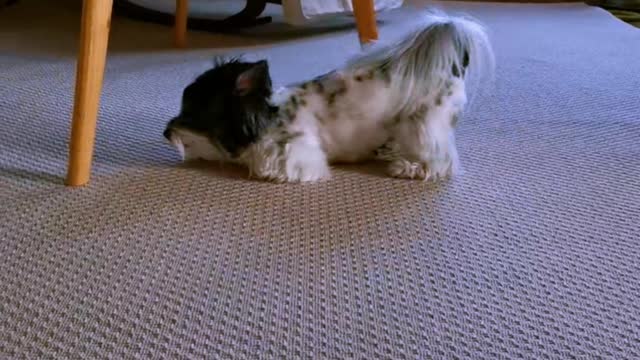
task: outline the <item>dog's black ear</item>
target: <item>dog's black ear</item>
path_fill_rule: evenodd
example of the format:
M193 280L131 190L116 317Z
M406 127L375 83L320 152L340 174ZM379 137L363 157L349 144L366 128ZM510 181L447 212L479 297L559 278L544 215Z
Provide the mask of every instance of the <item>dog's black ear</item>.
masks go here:
M271 91L271 82L267 60L261 60L255 63L251 63L249 68L238 75L236 80L235 93L241 96L248 95L254 93L263 93L266 95Z

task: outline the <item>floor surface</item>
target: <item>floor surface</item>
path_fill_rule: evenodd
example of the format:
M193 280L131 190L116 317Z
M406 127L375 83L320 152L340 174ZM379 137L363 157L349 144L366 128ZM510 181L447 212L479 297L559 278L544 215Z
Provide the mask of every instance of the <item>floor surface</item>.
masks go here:
M171 29L118 18L114 19L95 153L95 170L88 188L64 188L79 17L78 2L25 0L0 12L0 358L5 359L158 359L232 358L237 359L636 359L640 358L640 66L640 31L600 9L576 4L554 5L443 3L444 9L466 11L488 24L498 60L495 83L476 96L468 115L459 122L458 142L465 173L454 181L435 185L387 178L377 165L338 167L332 181L313 185L276 185L247 179L245 171L216 165L184 167L161 135L165 124L177 111L182 88L207 67L215 53L240 52L269 59L276 83L286 83L312 77L339 65L359 49L354 29L301 34L276 24L265 30L230 36L190 33L191 49L170 49ZM401 34L417 14L409 8L388 14L380 32L384 40Z

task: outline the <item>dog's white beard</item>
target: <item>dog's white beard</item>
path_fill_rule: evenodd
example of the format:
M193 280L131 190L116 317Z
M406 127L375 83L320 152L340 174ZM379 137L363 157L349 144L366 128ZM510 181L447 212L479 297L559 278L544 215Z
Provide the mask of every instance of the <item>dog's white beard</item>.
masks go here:
M214 146L206 136L184 129L176 129L169 140L174 147L178 152L183 161L198 160L209 160L207 161L221 160L228 157L228 155L223 153L218 147Z

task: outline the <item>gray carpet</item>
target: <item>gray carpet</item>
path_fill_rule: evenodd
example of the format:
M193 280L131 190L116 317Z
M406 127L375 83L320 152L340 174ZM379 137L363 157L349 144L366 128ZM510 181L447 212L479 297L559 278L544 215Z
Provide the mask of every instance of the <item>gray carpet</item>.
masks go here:
M465 174L455 181L436 185L388 179L377 164L336 168L333 181L315 185L276 185L248 180L243 170L212 165L182 166L160 134L167 119L176 113L182 87L208 66L212 53L247 50L271 60L276 82L295 81L325 72L359 50L354 30L301 36L289 29L286 36L259 37L256 32L235 36L190 33L194 48L184 51L170 50L170 29L115 18L101 111L92 182L87 188L70 189L63 186L74 74L74 53L77 40L78 6L71 1L22 0L17 6L0 11L0 358L5 359L286 359L640 359L640 32L600 9L579 5L493 5L449 3L444 8L467 11L489 24L498 58L496 83L476 99L470 113L460 124L459 145ZM410 9L390 14L380 34L387 39L403 32Z

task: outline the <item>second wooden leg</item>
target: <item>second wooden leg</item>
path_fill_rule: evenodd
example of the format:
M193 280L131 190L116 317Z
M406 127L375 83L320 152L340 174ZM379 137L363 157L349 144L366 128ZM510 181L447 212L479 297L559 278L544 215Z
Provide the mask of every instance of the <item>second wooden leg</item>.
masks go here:
M87 184L90 177L94 145L98 111L105 66L112 9L112 0L84 0L82 14L80 38L80 45L76 73L76 79L73 114L69 148L69 160L66 184L70 186L78 186Z
M189 4L189 0L176 0L175 22L174 29L174 43L176 47L183 48L186 46L187 30L188 12Z
M378 34L374 4L374 0L352 0L353 8L360 41L361 45L365 45L378 40Z

